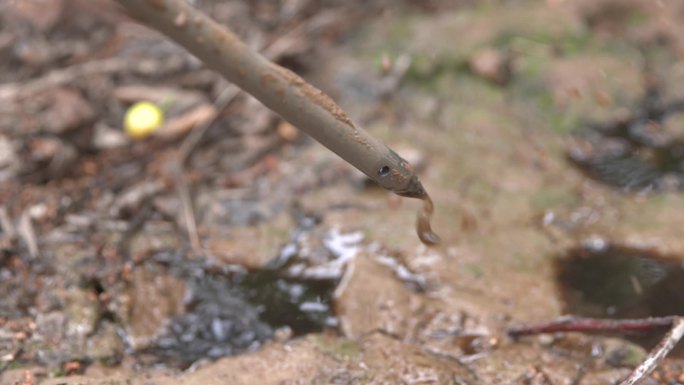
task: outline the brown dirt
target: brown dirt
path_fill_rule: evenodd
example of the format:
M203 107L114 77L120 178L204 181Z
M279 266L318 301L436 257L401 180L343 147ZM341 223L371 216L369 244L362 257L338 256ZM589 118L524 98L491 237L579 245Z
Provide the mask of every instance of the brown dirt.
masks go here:
M163 384L412 384L606 384L623 379L636 362L615 359L644 351L625 339L565 334L510 340L504 332L508 326L560 317L564 307L553 272L554 261L576 246L601 241L650 250L684 259L682 194L676 190L660 195L623 194L588 178L566 160L571 133L589 122L609 122L632 114L645 93L645 76L654 76L669 100L681 98L683 6L676 2L622 1L426 2L420 6L383 1L361 2L303 1L203 2L204 11L235 29L248 44L265 46L319 14L330 13L330 19L316 33L305 33L275 60L317 84L341 104L313 95L322 107L350 126L350 116L392 147L418 151L423 164L420 177L434 201L434 228L443 241L431 249L421 244L414 231L418 200L394 200L322 147L298 136L282 137L279 118L241 94L213 123L183 172L192 200L201 250L191 250L177 176L168 169L185 134L134 141L124 135L120 125L131 100L162 94L168 122L176 122L199 106L209 106L227 84L178 47L127 20L107 2L25 0L0 7L0 181L0 293L0 372L1 384ZM314 333L294 336L286 327L272 332L267 341L254 337L230 356L200 360L189 368L149 367L139 349L154 344L190 311L191 281L173 269L188 265L210 278L280 264L289 254L285 273L335 283L331 304L336 321ZM682 377L682 358L672 357L653 375L653 382L670 383ZM489 68L473 68L484 51L505 57L506 82ZM378 66L408 54L412 63L397 82ZM260 310L237 306L232 316L251 316ZM680 117L667 121L667 132L681 132ZM235 300L219 287L219 300ZM221 334L211 327L194 335ZM40 2L43 13L30 8Z

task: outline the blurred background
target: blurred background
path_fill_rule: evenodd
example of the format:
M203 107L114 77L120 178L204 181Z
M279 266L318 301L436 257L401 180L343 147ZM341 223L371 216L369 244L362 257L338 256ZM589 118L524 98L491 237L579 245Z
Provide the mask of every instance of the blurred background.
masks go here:
M649 317L683 313L684 209L684 3L672 0L313 1L309 0L191 1L274 62L291 69L333 97L354 121L413 163L436 204L434 229L443 238L439 247L425 248L415 234L415 216L421 202L393 197L317 143L229 83L165 37L134 22L110 0L11 0L0 3L0 383L104 383L355 384L386 383L409 384L604 384L621 380L653 344L653 336L610 336L554 335L511 341L505 335L506 327L570 314L597 317ZM652 376L652 383L681 384L684 362L676 354ZM124 122L145 101L142 118L159 122L147 130Z

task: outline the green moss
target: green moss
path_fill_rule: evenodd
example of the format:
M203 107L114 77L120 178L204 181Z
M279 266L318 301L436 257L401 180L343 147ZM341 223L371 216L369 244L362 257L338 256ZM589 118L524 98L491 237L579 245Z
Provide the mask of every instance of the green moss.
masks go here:
M25 365L21 362L17 360L11 360L9 361L0 361L0 373L11 370L20 369L24 367Z
M538 55L559 54L567 56L579 54L587 51L595 49L596 41L588 31L569 30L560 32L531 28L527 30L518 26L514 26L503 30L493 39L485 45L502 50L510 50L518 54L540 56Z
M573 205L579 202L579 197L573 192L566 189L556 189L551 188L538 191L531 196L531 203L534 208L542 210L547 209Z
M464 271L470 275L474 278L481 278L484 276L484 272L481 266L477 264L473 263L468 263L464 265Z
M628 15L626 23L628 27L639 27L644 25L650 21L649 15L634 7Z
M393 15L390 23L383 23L383 29L379 32L382 35L381 45L383 50L391 54L396 54L405 52L406 42L410 40L414 34L413 30L416 17L408 13L397 13ZM377 53L377 47L370 47L369 44L373 46L377 44L375 39L369 35L378 33L378 31L370 29L362 29L353 40L359 44L359 49Z
M311 335L308 339L312 342L321 350L328 354L332 355L335 359L345 361L352 359L361 353L361 346L355 341L322 335Z
M469 74L469 68L467 59L446 53L435 55L431 55L419 53L412 56L412 62L405 76L405 81L410 84L416 84L422 89L433 91L438 91L438 85L442 82L444 78L457 74Z

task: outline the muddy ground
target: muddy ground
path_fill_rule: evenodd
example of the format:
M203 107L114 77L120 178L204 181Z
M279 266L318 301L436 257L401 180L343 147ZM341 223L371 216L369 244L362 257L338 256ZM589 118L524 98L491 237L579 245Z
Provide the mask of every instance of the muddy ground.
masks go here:
M643 0L449 1L201 1L197 4L267 55L332 95L353 119L414 163L437 206L433 226L443 242L428 249L415 236L414 221L420 202L395 197L373 185L344 162L241 93L212 121L214 102L230 85L165 38L133 23L107 1L65 0L27 0L0 4L0 384L613 384L626 376L659 336L555 334L510 340L507 327L554 319L562 315L626 318L684 314L683 278L684 172L684 2ZM122 131L122 118L131 103L148 99L165 107L166 124L150 138L134 141ZM684 361L676 351L645 383L684 384ZM211 124L179 172L179 149L193 129Z

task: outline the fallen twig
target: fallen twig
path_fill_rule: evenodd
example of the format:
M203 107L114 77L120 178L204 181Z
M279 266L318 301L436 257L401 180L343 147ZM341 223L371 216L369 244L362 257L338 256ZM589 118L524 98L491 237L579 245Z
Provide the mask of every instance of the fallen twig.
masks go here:
M40 254L37 239L32 220L32 212L36 206L32 206L25 209L22 213L19 220L18 228L17 228L19 236L23 239L27 246L30 256L34 259L40 257Z
M197 231L197 224L191 197L190 190L184 175L180 157L169 162L169 166L174 182L175 188L181 203L186 230L188 235L193 252L197 255L201 255L201 244L198 232Z
M16 230L5 207L0 205L0 228L2 232L7 239L13 240L16 236Z
M180 137L185 136L188 132L192 132L195 127L200 127L208 122L214 121L216 116L216 111L214 106L205 103L198 106L164 123L155 133L157 137L167 140L174 140Z
M684 335L684 317L676 317L673 321L672 328L663 338L656 347L651 350L645 360L637 367L633 371L620 385L633 385L635 384L653 371L663 360L667 355L681 339Z
M544 333L569 332L578 332L591 333L637 331L643 332L666 327L670 327L669 331L655 348L651 350L645 360L638 366L631 373L620 385L634 385L654 370L681 339L684 335L684 317L678 316L671 316L667 317L657 317L645 319L634 319L622 320L579 318L569 317L559 320L533 325L510 328L507 333L513 338Z
M113 58L99 61L92 61L52 71L41 77L23 84L15 83L11 83L0 86L0 100L16 98L27 97L39 92L64 84L72 82L76 79L85 76L103 73L117 72L129 67L126 60L119 58Z
M613 331L619 332L630 331L648 331L660 328L670 327L678 317L663 317L643 319L601 319L585 318L567 317L557 320L543 323L509 328L507 332L509 336L515 338L523 336L546 333L567 332L601 333Z
M177 155L177 159L180 166L184 166L208 129L214 122L219 115L233 102L240 91L235 85L228 85L217 98L214 103L214 113L211 119L208 119L199 127L194 128L191 132L185 139L181 145Z
M116 73L130 71L148 73L151 69L160 67L160 61L155 59L133 60L117 57L100 60L91 61L52 71L43 76L25 83L9 83L0 85L0 101L26 98L49 89L62 85L72 83L78 79L89 76L100 74ZM167 65L174 65L170 61Z

